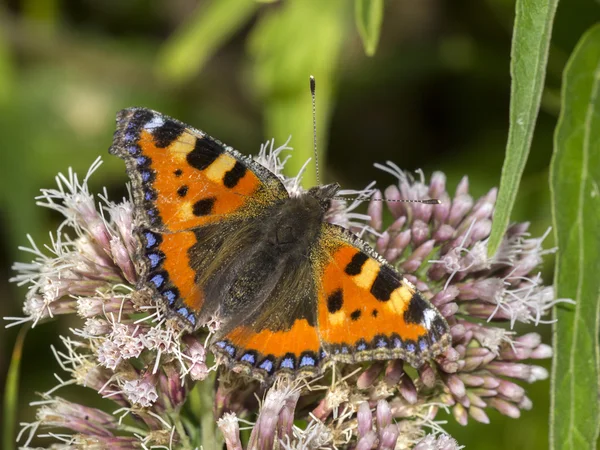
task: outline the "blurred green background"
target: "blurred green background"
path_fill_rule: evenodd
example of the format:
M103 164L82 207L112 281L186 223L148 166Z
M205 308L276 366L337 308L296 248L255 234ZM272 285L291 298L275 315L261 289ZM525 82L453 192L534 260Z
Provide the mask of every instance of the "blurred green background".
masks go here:
M510 86L509 61L514 2L510 0L387 0L379 44L373 57L366 56L354 19L354 2L347 0L305 0L274 2L223 0L197 2L190 0L0 0L0 316L20 315L25 291L8 283L12 262L30 259L16 248L25 244L28 232L42 245L61 218L34 205L39 188L55 186L54 175L72 166L82 176L99 154L106 161L90 182L93 193L105 186L113 200L126 195L124 162L108 155L117 110L134 105L153 108L200 128L245 153L257 153L261 143L273 137L281 144L291 133L294 156L288 168L293 175L312 153L312 127L308 75L317 76L318 129L323 181L339 181L344 188L361 188L375 179L382 188L395 180L373 168L373 163L392 160L406 170L445 171L451 191L465 173L469 176L471 192L477 197L498 183L506 143ZM560 5L555 26L542 109L513 220L532 222L532 235L541 235L550 226L548 168L559 105L560 78L565 62L580 36L598 17L598 3L588 0L570 0ZM446 430L462 444L475 449L547 449L548 381L527 387L535 407L516 421L491 412L491 426L471 422L463 429L449 416ZM20 420L32 420L34 410L26 405L56 383L48 373L59 370L48 347L74 323L65 320L40 326L28 335L22 364ZM0 330L0 381L3 385L17 329ZM551 283L552 258L543 267L544 278ZM314 182L314 166L310 166L305 181ZM549 327L540 330L549 344Z

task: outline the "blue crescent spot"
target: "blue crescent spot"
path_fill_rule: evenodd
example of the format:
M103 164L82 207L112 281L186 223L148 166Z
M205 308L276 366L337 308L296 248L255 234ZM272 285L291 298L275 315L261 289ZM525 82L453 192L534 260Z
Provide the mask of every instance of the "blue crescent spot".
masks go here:
M127 131L124 135L124 140L127 142L131 142L135 140L136 138L136 133L133 131Z
M402 348L402 343L401 339L396 337L395 339L394 337L393 344L394 348Z
M151 267L154 268L158 265L160 261L160 257L159 255L155 253L152 253L147 255L150 261Z
M168 291L163 292L163 296L167 299L169 304L172 305L175 301L177 297L175 293L171 290L166 290Z
M336 347L334 350L334 354L336 354L336 355L340 353L340 349Z
M138 165L143 165L149 160L144 156L140 156L136 158L136 161Z
M384 338L381 338L377 341L376 346L379 348L387 347L388 343L386 342Z
M147 241L146 248L148 248L153 247L156 243L157 241L155 236L153 233L147 232L146 234L145 232L146 243Z
M164 282L164 278L162 275L158 274L155 274L150 280L157 288L161 286Z
M227 344L225 341L219 341L215 343L216 346L223 349Z
M432 343L436 343L437 341L437 339L435 335L433 333L432 335L431 333L430 338L432 342Z
M349 351L348 347L344 346L341 349L341 353L344 354L348 354L349 352Z
M420 340L419 343L420 350L422 351L426 350L428 346L426 341L424 340Z
M250 353L245 353L240 359L241 361L249 363L253 365L255 362L255 357L254 355Z
M176 312L181 315L185 317L187 317L189 315L189 311L186 307L182 307L178 309L177 308Z
M409 352L414 352L416 348L414 344L415 343L407 343L406 346L406 350Z
M269 373L271 372L273 368L273 364L272 361L268 360L266 360L262 362L259 367Z
M358 349L356 350L362 351L366 349L366 344L362 343L360 344L356 347Z
M144 182L148 182L151 176L151 173L148 171L145 170L141 172L142 179Z
M231 356L233 357L235 353L235 347L234 347L231 345L226 345L225 347L225 351Z
M283 368L285 368L293 370L294 368L294 362L293 358L289 357L283 359L280 366Z
M138 153L139 151L139 150L138 146L132 145L130 146L128 146L127 149L129 154L134 155Z
M306 355L304 356L303 356L300 362L300 367L311 366L315 366L316 364L315 360L313 357Z
M152 192L148 191L146 191L145 194L145 200L150 201L153 199L153 195Z
M187 317L187 318L192 325L195 326L196 322L196 318L194 314L190 313Z

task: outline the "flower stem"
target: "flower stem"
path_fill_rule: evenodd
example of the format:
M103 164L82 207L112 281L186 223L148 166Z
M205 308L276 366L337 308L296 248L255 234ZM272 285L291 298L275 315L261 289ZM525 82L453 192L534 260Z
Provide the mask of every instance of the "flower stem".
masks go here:
M201 446L204 448L223 448L224 443L222 435L216 432L217 428L215 427L216 419L213 412L214 396L215 391L214 388L214 371L210 377L197 385L200 399L201 414L200 418L202 434L201 439Z
M29 323L21 328L17 336L5 385L4 413L3 436L3 448L9 450L15 448L15 427L17 419L18 394L19 390L19 371L23 347L26 335L30 328Z
M176 410L170 410L169 416L179 436L181 448L186 450L194 448L191 443L189 437L183 424L180 416L181 412L179 408Z

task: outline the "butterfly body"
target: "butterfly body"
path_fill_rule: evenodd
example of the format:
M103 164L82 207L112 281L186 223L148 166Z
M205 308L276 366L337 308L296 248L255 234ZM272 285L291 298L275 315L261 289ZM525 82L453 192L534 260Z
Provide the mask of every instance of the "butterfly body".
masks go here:
M215 314L231 318L222 330L230 329L239 322L235 318L244 318L262 308L266 299L273 295L275 289L289 289L289 299L277 305L284 308L301 304L306 310L314 309L315 285L308 279L296 286L292 284L293 277L310 259L319 240L320 230L328 203L307 193L298 197L288 198L266 208L262 214L252 218L233 221L223 229L228 237L226 242L207 246L217 248L218 255L209 267L194 267L197 274L205 273L205 278L199 282L205 286L205 301L201 315L203 319ZM204 260L206 245L199 244L197 252L192 250L192 260ZM213 237L221 236L223 230L214 230ZM285 320L276 320L282 327L288 325ZM304 297L295 299L294 295Z
M332 361L353 362L377 359L401 358L416 366L442 352L450 343L448 326L438 311L388 263L348 230L325 221L326 214L339 187L335 184L315 187L299 195L290 196L279 178L265 167L198 130L154 111L133 107L119 112L114 142L110 151L124 159L132 181L140 250L140 289L148 289L191 329L197 329L215 315L223 324L212 342L212 349L233 366L263 379L278 373L316 373Z

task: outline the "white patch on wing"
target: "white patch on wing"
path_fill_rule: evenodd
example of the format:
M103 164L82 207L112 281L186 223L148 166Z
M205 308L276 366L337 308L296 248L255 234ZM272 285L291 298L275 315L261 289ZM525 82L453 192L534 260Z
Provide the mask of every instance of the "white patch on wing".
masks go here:
M165 124L164 123L164 119L160 116L156 115L144 125L144 129L149 130L160 127Z
M423 312L423 323L424 327L428 330L430 330L432 325L433 320L436 318L436 313L433 309L429 308Z
M407 279L403 277L402 280L402 282L408 286L408 287L414 291L416 288L414 284L413 284Z

